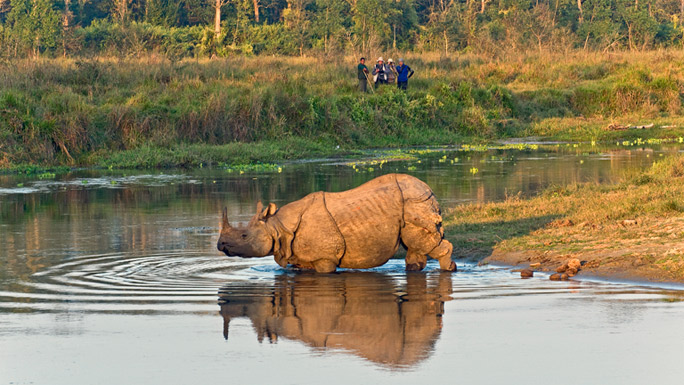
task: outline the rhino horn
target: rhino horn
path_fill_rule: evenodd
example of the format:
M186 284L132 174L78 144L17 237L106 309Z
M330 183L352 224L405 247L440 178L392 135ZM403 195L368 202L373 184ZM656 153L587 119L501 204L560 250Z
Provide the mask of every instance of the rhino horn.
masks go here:
M222 228L230 228L231 226L228 220L227 211L227 207L224 207L222 211Z

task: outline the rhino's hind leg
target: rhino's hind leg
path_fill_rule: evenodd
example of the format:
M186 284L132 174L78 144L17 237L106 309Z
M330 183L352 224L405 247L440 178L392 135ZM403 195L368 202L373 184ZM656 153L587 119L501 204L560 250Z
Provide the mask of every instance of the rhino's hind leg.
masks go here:
M406 265L406 271L419 271L423 270L426 265L427 261L427 256L423 253L418 252L414 249L409 248L405 259Z
M314 260L313 265L315 270L319 273L332 273L336 271L337 265L332 261L328 259L319 259L315 261Z
M451 258L453 247L449 241L442 239L439 245L432 250L428 254L433 258L439 261L441 270L453 272L456 272L457 268L455 262Z

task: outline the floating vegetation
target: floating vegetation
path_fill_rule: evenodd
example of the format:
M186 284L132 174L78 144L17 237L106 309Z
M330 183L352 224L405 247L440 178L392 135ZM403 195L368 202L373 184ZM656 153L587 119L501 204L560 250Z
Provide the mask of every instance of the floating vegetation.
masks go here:
M56 177L56 173L52 172L47 172L47 171L37 175L38 179L42 179L40 180L47 179L52 179Z
M275 172L282 173L282 166L275 164L266 163L246 164L230 165L223 163L219 163L219 167L225 169L227 173L232 173L236 172L242 175L246 172L256 173L263 172Z
M648 144L651 145L657 145L671 143L684 143L684 138L681 137L677 138L667 138L663 139L655 138L650 138L645 140L641 138L637 138L637 139L633 141L627 140L620 142L616 142L616 146L626 146L624 147L633 146L639 146Z
M470 173L474 175L478 173L479 171L479 169L474 167L473 166L470 170L469 169Z

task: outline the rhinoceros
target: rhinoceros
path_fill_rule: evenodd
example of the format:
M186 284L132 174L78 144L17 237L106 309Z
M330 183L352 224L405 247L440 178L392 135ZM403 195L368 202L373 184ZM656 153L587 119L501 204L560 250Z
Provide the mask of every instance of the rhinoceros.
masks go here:
M249 258L273 255L276 262L283 267L290 265L303 269L313 269L321 273L332 273L337 267L359 269L376 267L385 264L396 252L401 244L408 250L405 259L407 271L418 271L425 267L428 255L439 261L441 270L456 271L456 264L451 260L452 244L444 238L440 208L433 192L428 185L413 176L402 174L388 174L369 181L356 188L341 192L316 192L278 208L273 202L264 208L260 201L257 205L257 212L246 226L233 226L228 222L227 207L223 209L222 225L217 247L228 256L236 256Z

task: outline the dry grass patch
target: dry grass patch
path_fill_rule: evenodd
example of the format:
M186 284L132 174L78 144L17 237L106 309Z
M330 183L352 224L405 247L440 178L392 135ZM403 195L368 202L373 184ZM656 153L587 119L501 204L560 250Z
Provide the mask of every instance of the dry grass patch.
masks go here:
M650 170L613 185L603 186L588 184L549 188L540 196L526 200L515 197L502 202L466 205L453 209L445 216L449 234L455 245L456 255L477 259L485 257L492 261L515 265L539 262L547 269L554 268L570 256L589 262L585 270L598 274L637 277L652 280L684 281L684 191L684 154L656 163Z

